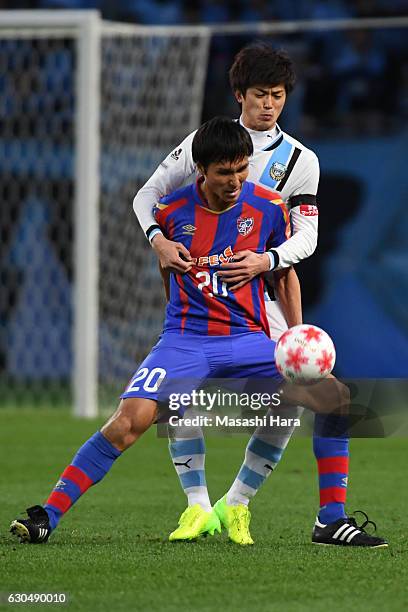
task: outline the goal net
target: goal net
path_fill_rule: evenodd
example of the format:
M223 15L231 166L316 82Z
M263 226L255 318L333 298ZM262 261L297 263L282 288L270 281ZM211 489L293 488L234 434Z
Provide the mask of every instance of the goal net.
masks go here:
M132 210L133 196L172 147L199 125L208 49L209 33L201 28L149 28L103 23L96 12L2 12L0 31L1 62L0 103L3 139L0 143L1 240L1 291L0 384L3 405L32 405L49 406L75 404L76 414L93 416L99 406L114 402L130 374L157 338L163 321L163 292L157 266Z
M183 34L151 34L148 30L135 35L132 28L106 27L102 40L101 57L101 154L99 266L99 365L100 389L107 392L110 385L117 394L119 380L123 384L155 342L163 324L164 306L163 288L156 260L133 214L131 203L136 192L150 176L153 170L179 141L200 124L202 91L206 70L208 36L183 30ZM104 404L108 396L99 397Z

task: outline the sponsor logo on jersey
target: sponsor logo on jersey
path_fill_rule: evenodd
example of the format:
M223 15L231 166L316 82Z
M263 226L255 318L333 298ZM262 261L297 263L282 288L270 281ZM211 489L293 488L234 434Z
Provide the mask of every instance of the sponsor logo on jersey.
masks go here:
M270 174L271 178L278 181L284 178L287 168L285 165L280 162L275 162L271 165L270 170Z
M173 151L170 157L178 161L182 153L182 148L176 149L178 150Z
M254 226L254 218L252 217L239 217L237 220L237 228L239 233L244 236L248 235L252 230Z
M232 261L234 254L230 244L222 253L215 254L211 254L207 256L203 256L196 258L192 258L193 264L200 266L215 266Z
M317 206L313 205L305 204L301 204L300 207L300 213L304 216L318 216L318 210Z
M190 224L188 224L183 226L182 225L183 232L183 234L188 235L193 235L197 228L194 226Z

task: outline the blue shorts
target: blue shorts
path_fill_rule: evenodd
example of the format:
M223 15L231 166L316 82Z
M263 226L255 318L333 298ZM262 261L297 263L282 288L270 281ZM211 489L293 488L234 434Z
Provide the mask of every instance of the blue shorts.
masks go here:
M203 382L211 378L226 379L272 379L276 382L283 380L276 368L274 357L275 343L262 332L249 332L228 336L217 336L183 335L167 332L161 338L133 375L121 398L140 397L166 403L171 393L189 393Z

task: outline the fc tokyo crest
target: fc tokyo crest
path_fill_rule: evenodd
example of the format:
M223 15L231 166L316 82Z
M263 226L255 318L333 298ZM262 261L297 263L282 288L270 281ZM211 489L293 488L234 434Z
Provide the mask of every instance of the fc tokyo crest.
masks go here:
M244 236L248 235L252 230L254 226L254 218L252 217L239 217L237 220L237 228L240 234Z
M275 180L279 181L284 178L287 169L285 165L279 162L275 162L271 165L270 172L270 176Z

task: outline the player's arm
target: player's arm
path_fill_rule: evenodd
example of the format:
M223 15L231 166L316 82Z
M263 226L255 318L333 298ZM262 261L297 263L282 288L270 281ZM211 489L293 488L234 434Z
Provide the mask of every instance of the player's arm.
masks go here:
M270 270L271 260L267 253L263 253L259 254L249 250L244 250L234 254L233 263L222 264L219 274L219 278L227 282L230 290L235 291L249 282L255 277Z
M302 310L300 285L299 280L294 268L290 267L274 272L274 289L275 295L279 301L281 308L288 326L288 328L302 323Z
M265 274L275 269L276 253L276 248L288 240L291 234L288 209L280 198L273 201L274 208L271 208L271 212L273 221L273 230L268 241L268 250L264 253L258 254L249 250L240 251L234 255L233 262L222 264L218 277L227 282L230 290L236 290L248 283L256 276L260 274ZM300 299L300 288L299 290L299 301Z
M162 277L167 302L170 301L170 273L169 271L164 269L160 263L159 265L160 273Z
M183 273L189 268L188 262L191 258L188 250L180 243L173 242L165 237L153 214L153 208L160 198L180 187L195 171L191 150L191 144L195 133L192 133L162 162L147 182L137 193L133 201L133 208L139 222L146 236L156 253L163 268Z
M279 301L283 313L288 326L289 327L302 323L302 313L300 284L296 273L293 267L286 267L280 270L273 270L275 260L274 251L290 240L291 232L287 208L282 202L279 206L277 217L274 226L274 230L268 242L269 251L266 252L270 258L270 272L265 275L265 280L273 286L275 295Z
M293 265L313 254L317 246L318 230L318 211L316 197L320 173L318 160L316 155L311 151L306 152L310 157L309 163L304 172L302 182L288 200L288 207L290 211L291 224L292 228L292 235L286 242L275 249L274 254L275 260L273 265L273 269L279 269Z
M186 247L180 242L172 242L179 254L178 256L182 260L183 266L181 273L176 265L172 265L172 262L168 261L167 257L164 258L168 263L168 266L163 264L162 257L159 262L159 268L164 284L167 300L169 300L169 276L171 272L183 274L189 272L193 265L193 261ZM156 203L153 209L153 217L164 239L171 242L168 238L170 231L170 227L174 219L172 215L174 212L171 207L172 203L171 196L162 198L161 201Z

